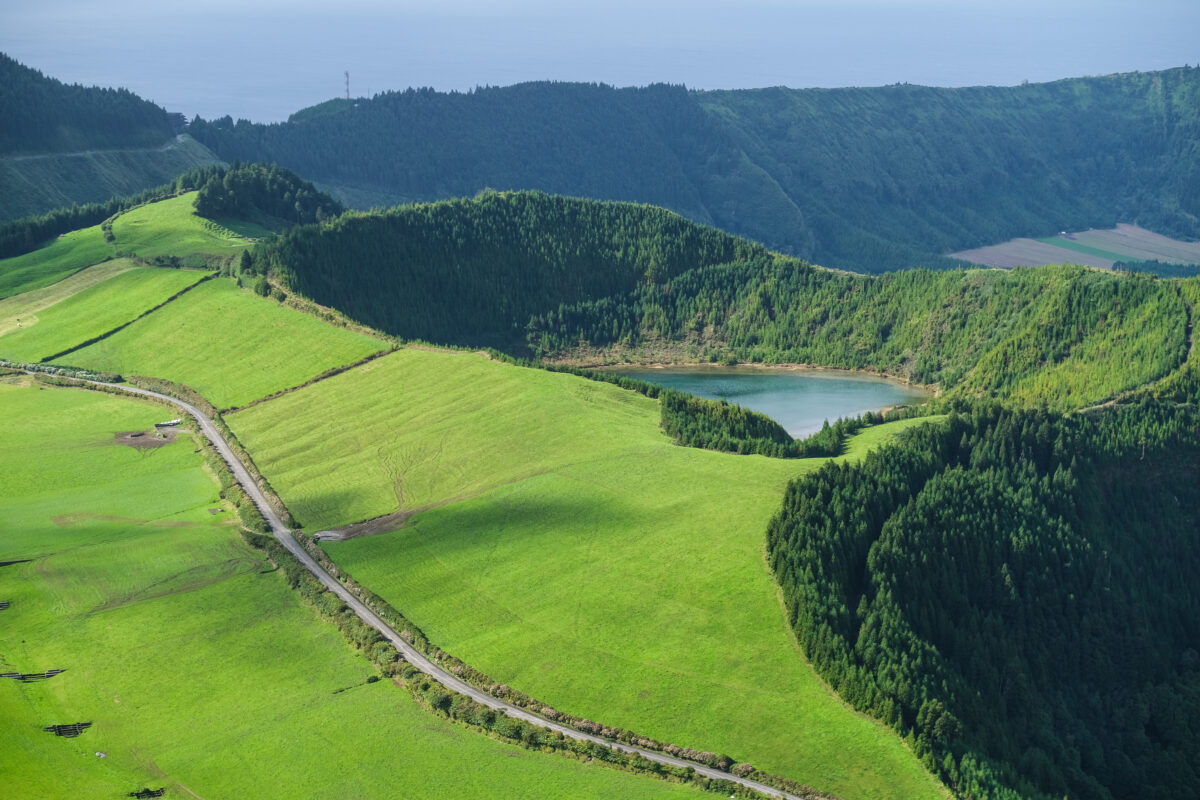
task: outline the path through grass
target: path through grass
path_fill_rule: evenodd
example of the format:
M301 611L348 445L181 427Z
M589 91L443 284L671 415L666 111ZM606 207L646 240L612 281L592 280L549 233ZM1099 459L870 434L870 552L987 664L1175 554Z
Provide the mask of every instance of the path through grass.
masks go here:
M296 517L312 531L394 511L444 504L417 515L398 533L327 545L340 564L424 628L435 643L500 680L570 712L699 749L723 752L847 798L937 797L940 788L890 731L854 713L824 688L795 646L763 555L765 529L789 479L821 463L728 455L674 446L659 429L656 402L606 384L492 362L480 355L406 350L227 418ZM908 423L867 432L877 443Z
M0 471L7 481L0 502L0 560L32 560L0 568L0 598L13 603L0 618L0 668L28 672L56 667L67 671L39 684L0 679L0 768L6 797L120 797L140 788L166 786L170 797L429 797L529 798L701 797L697 791L503 745L418 710L408 695L388 682L365 683L374 669L346 646L333 626L316 620L258 553L247 547L227 524L230 513L210 514L222 504L189 439L145 453L113 443L113 432L146 428L165 414L161 407L83 391L19 386L10 378L0 382ZM78 739L57 738L40 730L47 724L93 722Z

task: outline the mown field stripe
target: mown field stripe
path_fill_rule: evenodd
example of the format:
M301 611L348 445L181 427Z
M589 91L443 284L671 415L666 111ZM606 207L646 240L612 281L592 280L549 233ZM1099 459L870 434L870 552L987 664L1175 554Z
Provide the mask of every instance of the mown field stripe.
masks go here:
M105 339L117 333L170 303L205 282L217 276L218 272L210 272L199 279L155 306L143 312L136 317L106 332L60 352L41 359L41 363L47 363L82 349Z

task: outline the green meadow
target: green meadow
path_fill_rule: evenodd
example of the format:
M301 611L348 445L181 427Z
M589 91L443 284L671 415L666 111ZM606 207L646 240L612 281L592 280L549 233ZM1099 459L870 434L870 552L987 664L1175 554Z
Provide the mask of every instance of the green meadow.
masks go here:
M239 226L241 232L236 232L220 224L194 214L195 192L189 192L175 197L137 207L118 216L112 226L116 250L124 252L132 252L143 258L150 259L162 256L186 257L199 255L216 256L231 256L244 250L249 243L248 235L255 237L269 234L266 229L249 225Z
M232 257L246 248L254 238L270 233L265 228L247 223L238 223L237 231L194 214L195 192L189 193L135 208L118 216L112 224L114 243L106 241L101 226L97 225L64 234L43 247L24 255L0 260L0 299L49 286L82 270L120 255L151 259L168 256L199 264L208 257L225 258Z
M21 321L21 327L0 336L0 354L9 359L24 361L37 361L54 355L129 322L184 289L202 280L206 274L199 271L148 268L136 268L124 271L103 282L85 289Z
M113 257L113 248L105 240L99 225L63 234L44 247L23 255L0 260L0 298L5 298L51 285L85 268Z
M7 478L1 500L0 561L31 560L0 568L0 597L13 605L1 613L0 665L6 671L67 670L50 680L26 684L0 679L0 768L7 797L120 797L144 787L168 787L168 796L235 797L696 797L695 790L504 745L429 715L390 682L365 683L375 669L346 646L337 631L303 606L267 562L244 544L228 522L232 513L209 513L223 504L189 437L153 450L138 451L114 441L114 432L145 429L166 413L162 407L96 393L21 385L10 378L0 382L0 416L17 423L0 428L0 470ZM48 724L94 723L76 739L59 738L40 730Z
M331 556L424 629L433 642L497 679L566 711L684 746L724 753L847 798L938 797L942 790L891 732L853 712L824 687L804 660L789 630L763 554L765 529L789 479L821 463L729 455L674 446L659 429L657 403L607 384L494 362L481 355L405 349L320 383L226 417L297 519L312 531L396 511L425 509L395 533L326 545ZM912 421L869 430L867 445L879 445Z
M82 270L51 285L8 297L0 300L0 337L24 325L37 323L38 313L88 288L96 285L132 268L134 264L128 259L114 259Z
M207 282L110 337L64 357L62 363L85 368L168 379L191 386L220 408L244 405L256 399L302 383L327 370L356 361L387 347L382 341L325 323L311 316L238 288L231 279L218 278Z

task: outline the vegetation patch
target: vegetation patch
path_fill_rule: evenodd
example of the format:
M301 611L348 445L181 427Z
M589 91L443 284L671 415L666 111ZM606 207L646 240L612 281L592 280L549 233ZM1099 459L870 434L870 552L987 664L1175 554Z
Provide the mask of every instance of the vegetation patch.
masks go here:
M63 234L46 246L23 255L0 260L0 299L49 286L85 268L113 258L113 249L105 239L99 225Z
M566 712L709 752L728 752L769 771L839 794L872 797L937 797L937 787L894 738L847 710L818 683L789 636L761 552L763 531L785 482L821 462L726 455L674 445L660 429L657 404L646 397L579 377L521 368L479 356L408 348L227 418L298 520L313 531L396 511L447 503L415 516L398 533L327 545L329 552L350 574L416 622L439 646L508 685Z
M218 485L201 470L201 456L183 440L144 456L127 449L91 445L116 430L148 427L163 414L158 406L92 392L0 385L3 418L22 422L0 430L0 467L14 479L0 499L6 526L0 541L0 557L26 561L3 578L16 603L6 614L5 661L12 663L59 663L70 667L51 684L0 681L0 770L9 789L22 796L123 796L134 787L167 785L170 791L208 796L355 796L502 797L695 797L697 790L496 743L429 714L391 682L363 680L378 673L298 601L285 582L226 524L207 513L217 500ZM98 518L70 528L58 528L48 518L67 509L113 517L197 521L187 529L144 527ZM84 746L46 736L40 728L62 718L91 720ZM188 586L187 575L198 568L214 570L219 579ZM253 759L246 761L247 741L255 742ZM180 591L157 592L171 583Z
M206 273L148 268L127 269L103 282L84 289L39 312L34 316L21 319L18 328L0 336L0 356L16 361L36 361L48 358L100 337L128 323L207 277Z
M768 536L770 559L784 590L789 618L814 665L847 700L897 729L960 797L1187 797L1199 787L1200 660L1195 652L1197 592L1189 565L1200 559L1197 418L1195 404L1142 402L1067 418L979 405L855 465L829 465L792 483Z
M386 347L380 340L335 327L305 314L239 289L232 280L219 278L207 282L114 335L67 356L65 360L73 366L168 379L194 387L219 408L245 405L260 397L300 384L320 373L363 358Z

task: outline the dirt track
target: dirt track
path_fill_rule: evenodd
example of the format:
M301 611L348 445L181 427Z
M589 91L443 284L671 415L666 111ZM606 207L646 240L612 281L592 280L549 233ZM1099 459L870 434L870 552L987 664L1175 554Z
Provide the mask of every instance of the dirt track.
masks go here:
M93 381L81 381L142 396L155 398L173 404L194 418L202 431L229 465L234 477L261 512L276 539L331 592L338 596L364 622L381 633L409 663L447 688L508 716L560 733L569 738L599 744L621 752L640 755L648 760L674 767L694 769L696 773L712 779L727 780L768 796L799 800L805 798L742 777L657 752L605 739L543 718L498 699L487 693L468 684L435 664L410 645L399 634L324 570L296 541L289 530L273 510L258 486L210 419L191 404L163 394L131 386Z

